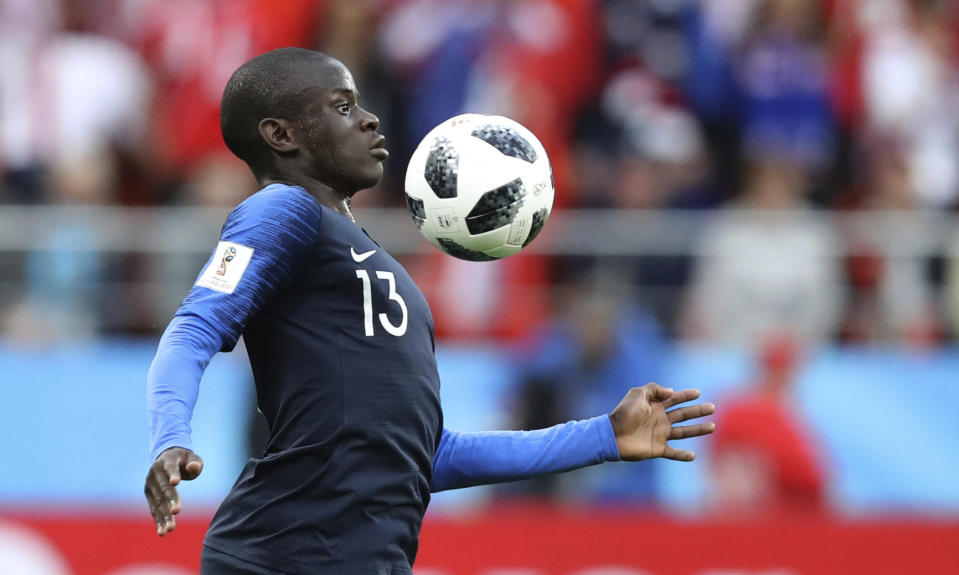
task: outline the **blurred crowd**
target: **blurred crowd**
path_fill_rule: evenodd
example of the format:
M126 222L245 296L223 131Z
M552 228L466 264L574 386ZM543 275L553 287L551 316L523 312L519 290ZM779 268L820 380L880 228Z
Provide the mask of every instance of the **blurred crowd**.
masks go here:
M320 49L342 60L355 74L364 106L378 115L392 152L383 183L357 197L356 205L405 209L402 185L407 158L421 137L438 122L463 111L504 114L524 123L543 141L555 169L557 210L600 209L695 212L704 218L690 253L611 258L522 254L492 265L461 262L434 251L406 262L433 305L439 337L452 341L517 340L526 365L514 408L518 422L529 427L608 410L631 373L656 374L662 348L671 337L754 348L775 390L786 387L792 353L768 347L771 340L791 345L892 343L923 348L952 341L959 332L959 228L950 244L926 254L920 220L897 218L887 226L844 227L836 213L954 214L959 206L959 2L938 0L0 0L0 209L7 205L232 207L257 188L246 167L228 154L219 134L219 98L236 66L262 51L289 45ZM3 331L9 339L112 333L157 335L183 293L161 294L142 288L158 276L195 274L204 260L181 266L135 257L109 258L91 249L97 230L80 223L37 230L33 249L21 259L0 261L3 277L23 289L3 292ZM802 445L801 434L772 401L741 407L748 421L761 409L780 422L763 465L719 467L718 474L795 465L799 484L783 487L802 501L820 498L821 471ZM652 478L584 478L612 497L627 486L637 498L650 493ZM141 291L128 301L106 296L96 287L113 281ZM530 489L548 493L560 488L547 481ZM758 478L732 477L731 489ZM744 457L728 437L730 457Z
M566 285L599 268L613 268L636 290L631 302L650 309L662 330L685 338L748 345L784 328L813 343L890 341L922 346L949 340L959 324L959 268L949 256L959 245L922 257L897 257L923 235L907 222L883 230L844 229L817 213L955 211L959 195L959 7L946 0L23 0L0 0L0 202L12 204L163 206L233 206L256 189L244 166L226 152L218 131L218 100L234 67L259 52L290 44L331 52L354 70L366 107L378 113L394 154L382 185L358 198L359 205L401 207L404 162L422 135L441 120L464 111L502 113L530 126L549 150L558 189L556 209L587 208L698 210L710 214L692 253L681 257L636 257L627 262L524 255L484 268L435 255L410 263L434 305L440 334L450 340L521 336L562 309L549 286ZM38 255L6 270L42 301L32 307L97 306L85 277L150 280L137 264L104 262L93 255L58 259L58 247L82 246L95 231L78 227L37 234ZM143 318L122 329L149 332L165 318ZM59 323L96 328L116 322L76 317Z

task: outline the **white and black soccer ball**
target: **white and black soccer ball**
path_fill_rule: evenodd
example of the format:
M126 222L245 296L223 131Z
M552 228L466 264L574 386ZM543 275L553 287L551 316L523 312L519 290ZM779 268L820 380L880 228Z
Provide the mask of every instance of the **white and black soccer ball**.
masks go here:
M546 152L539 140L524 126L506 117L464 113L443 122L428 133L415 150L408 165L405 182L409 212L417 227L432 244L452 256L471 261L489 261L512 255L525 247L540 233L550 214L554 196L552 172Z

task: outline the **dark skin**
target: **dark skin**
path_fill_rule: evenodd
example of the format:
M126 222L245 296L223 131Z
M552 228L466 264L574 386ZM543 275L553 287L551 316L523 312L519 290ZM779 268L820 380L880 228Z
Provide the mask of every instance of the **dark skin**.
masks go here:
M384 146L385 138L377 132L380 119L357 104L359 96L350 71L335 59L308 72L312 85L300 92L307 103L304 117L299 119L265 118L259 122L260 136L273 152L271 160L263 166L251 166L261 186L282 183L303 187L321 203L352 218L348 201L356 192L373 187L383 176L382 162L389 155Z
M383 138L377 132L380 120L357 104L358 95L350 72L339 62L331 60L307 71L313 85L301 92L308 100L305 119L265 118L259 122L259 133L272 152L270 162L251 167L261 186L279 182L303 187L322 204L352 218L349 200L355 192L374 186L383 175L382 162L388 155L383 147ZM668 441L711 434L715 428L712 422L683 425L676 424L714 414L715 407L709 403L679 406L699 398L699 391L694 389L676 391L652 383L631 390L609 415L621 458L627 462L659 457L680 461L693 461L694 452L673 448ZM144 491L160 537L176 528L175 516L183 509L177 487L181 481L195 479L203 470L203 461L198 455L185 448L173 447L160 454L148 472Z

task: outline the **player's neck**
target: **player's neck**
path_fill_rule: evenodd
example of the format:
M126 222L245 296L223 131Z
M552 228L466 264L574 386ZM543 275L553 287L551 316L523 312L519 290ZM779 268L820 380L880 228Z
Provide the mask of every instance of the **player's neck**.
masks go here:
M275 183L280 183L295 186L302 187L321 204L350 218L355 221L351 209L351 196L338 191L312 178L307 177L291 178L273 176L260 178L260 183L262 187Z

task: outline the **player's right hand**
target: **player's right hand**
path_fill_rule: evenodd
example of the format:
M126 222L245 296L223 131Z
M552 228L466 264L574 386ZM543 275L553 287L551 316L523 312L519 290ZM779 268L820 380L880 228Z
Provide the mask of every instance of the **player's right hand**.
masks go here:
M174 530L176 525L174 516L181 511L181 503L176 487L181 480L192 480L202 472L203 460L192 451L184 448L174 447L162 452L153 463L147 475L144 490L150 510L156 524L158 536L162 536Z

